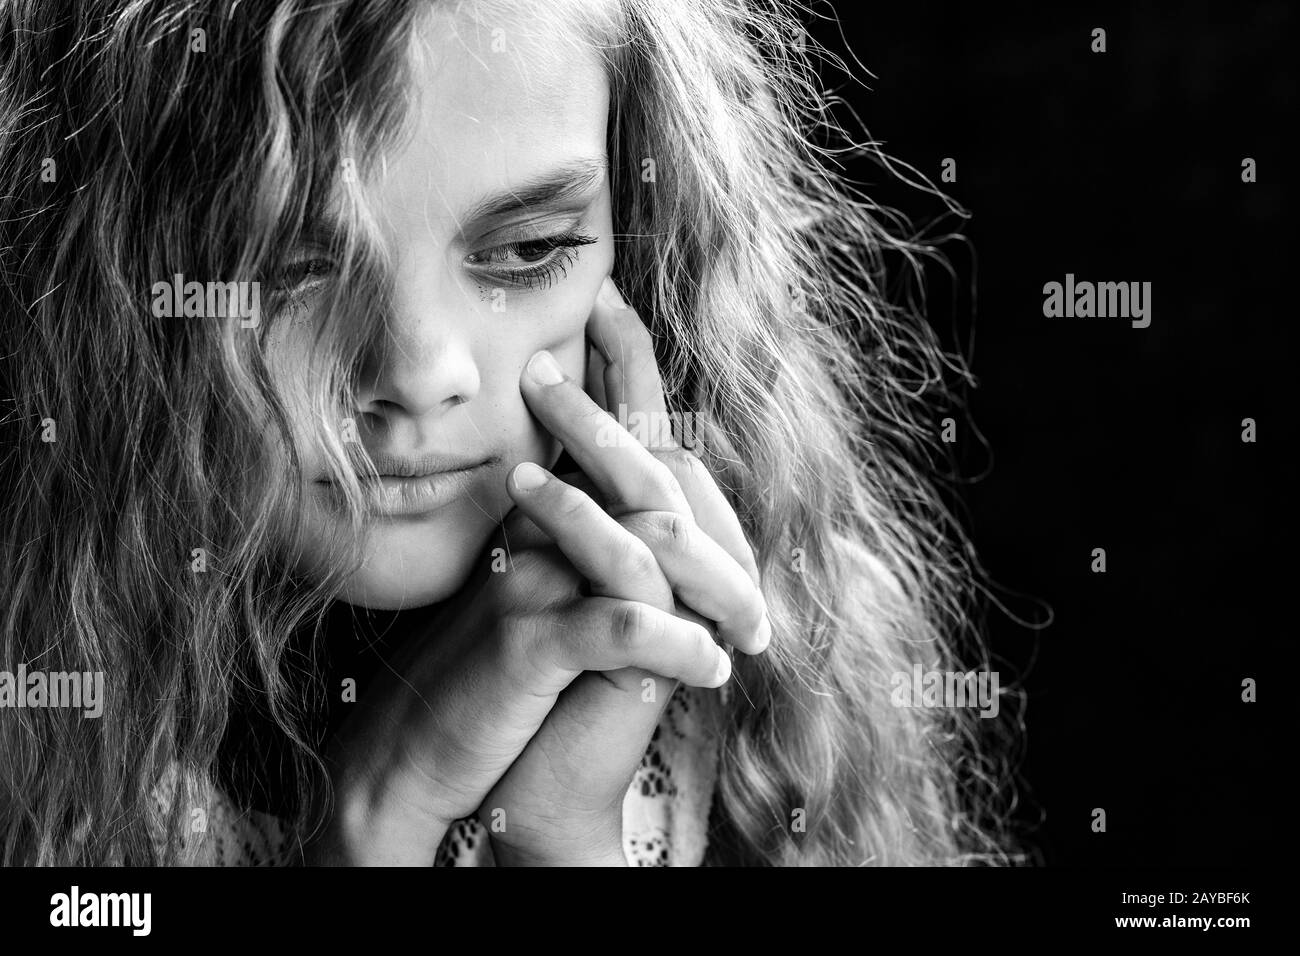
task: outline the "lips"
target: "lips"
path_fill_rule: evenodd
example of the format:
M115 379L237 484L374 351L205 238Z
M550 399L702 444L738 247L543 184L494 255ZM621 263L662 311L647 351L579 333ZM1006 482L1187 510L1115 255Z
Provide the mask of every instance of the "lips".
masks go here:
M465 495L488 467L500 459L496 456L472 458L456 458L435 454L415 456L378 454L371 456L378 475L370 475L358 467L358 480L363 494L367 512L377 518L413 517L432 514L446 507ZM321 482L336 501L341 503L341 493L333 483L326 480Z
M433 454L421 456L409 456L385 454L371 455L379 477L413 478L465 470L485 463L488 460L482 457L474 458L457 458Z

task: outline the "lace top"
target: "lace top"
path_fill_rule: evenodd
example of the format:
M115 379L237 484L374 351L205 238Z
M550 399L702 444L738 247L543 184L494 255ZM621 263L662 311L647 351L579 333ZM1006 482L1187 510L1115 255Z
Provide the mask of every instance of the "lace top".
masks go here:
M623 802L623 847L629 866L699 866L707 845L708 818L717 774L719 692L681 686L668 703ZM191 864L214 866L287 866L297 861L296 842L288 827L276 816L239 808L216 787L206 809L195 811L195 838L191 845ZM437 866L494 866L488 832L476 818L465 818L450 826L434 859ZM155 796L160 812L165 803L165 790L161 786Z

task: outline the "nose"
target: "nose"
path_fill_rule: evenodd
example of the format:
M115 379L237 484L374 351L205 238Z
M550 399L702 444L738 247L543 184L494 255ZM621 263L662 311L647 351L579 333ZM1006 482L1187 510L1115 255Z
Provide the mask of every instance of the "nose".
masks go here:
M473 400L482 385L472 346L472 329L464 303L448 301L439 306L437 297L427 288L395 289L381 339L371 344L362 370L359 403L361 413L389 419L395 416L436 420L452 408Z

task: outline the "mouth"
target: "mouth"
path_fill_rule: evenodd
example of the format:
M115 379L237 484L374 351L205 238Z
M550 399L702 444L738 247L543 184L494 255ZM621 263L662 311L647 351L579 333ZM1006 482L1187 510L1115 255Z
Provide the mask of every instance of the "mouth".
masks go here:
M486 458L457 460L441 456L415 456L375 455L373 459L377 474L371 475L358 471L357 479L363 494L367 514L377 518L389 518L423 516L439 511L464 496L485 471L500 460L499 455ZM336 485L327 479L317 481L337 504L342 502L342 493Z

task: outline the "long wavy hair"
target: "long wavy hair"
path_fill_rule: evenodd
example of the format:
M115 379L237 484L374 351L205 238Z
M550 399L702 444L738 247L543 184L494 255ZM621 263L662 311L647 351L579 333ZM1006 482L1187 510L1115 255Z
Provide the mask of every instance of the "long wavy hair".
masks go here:
M263 355L267 331L294 302L274 296L258 328L231 318L180 320L152 315L150 288L177 273L222 281L275 276L278 251L290 247L329 194L348 196L400 135L413 95L406 78L414 24L431 2L142 0L71 5L5 0L0 5L0 394L4 439L1 461L0 667L105 672L105 714L96 721L59 707L0 712L0 834L6 864L175 863L192 851L190 816L213 785L216 754L233 708L257 699L295 747L305 834L325 775L301 721L319 699L290 692L288 676L316 666L290 642L299 628L317 629L355 560L362 519L354 488L351 533L333 562L308 578L290 571L283 556L300 534L298 435ZM766 655L737 659L735 691L729 695L707 862L742 865L1003 863L1015 857L1003 823L1010 796L995 738L965 709L893 707L890 677L913 668L988 667L971 621L981 572L935 485L937 414L963 362L944 352L913 301L887 297L885 279L935 253L900 216L871 202L836 171L843 154L863 154L898 172L871 141L856 141L835 118L816 67L838 63L803 30L794 6L774 0L572 0L530 5L538 16L565 16L605 60L612 93L609 140L619 284L654 331L671 408L695 413L700 451L734 504L757 553L775 638ZM350 206L340 255L345 275L315 339L315 420L345 420L366 344L382 334L382 301L356 291L382 289L381 262L363 207ZM350 459L334 428L321 424L310 436L344 484ZM469 4L486 23L498 3Z

